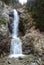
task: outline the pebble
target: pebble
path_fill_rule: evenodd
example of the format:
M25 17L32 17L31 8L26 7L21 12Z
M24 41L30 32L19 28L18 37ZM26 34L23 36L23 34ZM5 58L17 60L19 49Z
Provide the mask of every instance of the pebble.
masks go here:
M38 63L36 62L31 62L30 65L38 65Z
M19 60L23 60L23 58L19 57Z
M11 64L11 61L8 61L8 64Z

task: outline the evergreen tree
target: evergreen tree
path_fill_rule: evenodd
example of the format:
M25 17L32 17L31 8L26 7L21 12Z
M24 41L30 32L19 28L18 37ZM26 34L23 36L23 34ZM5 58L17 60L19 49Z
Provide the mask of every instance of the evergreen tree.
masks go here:
M44 31L44 0L35 0L34 2L34 6L29 6L30 4L26 4L28 5L27 8L29 12L31 11L32 16L34 19L36 27L37 27L41 30ZM28 3L29 3L29 2L28 1ZM31 4L31 5L32 5L33 4Z

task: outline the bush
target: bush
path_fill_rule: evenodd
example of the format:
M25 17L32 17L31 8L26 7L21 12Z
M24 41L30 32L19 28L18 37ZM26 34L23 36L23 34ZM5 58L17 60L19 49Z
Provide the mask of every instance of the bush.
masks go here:
M18 2L18 0L0 0L6 3L7 4L13 4Z
M1 24L2 25L3 24L5 25L9 22L5 19L0 18L0 28L2 28Z
M28 7L30 6L28 5L27 9L30 13L31 11L32 17L34 19L36 28L38 28L42 31L44 31L44 0L35 0L34 4L36 5L32 6Z
M35 8L32 9L32 17L34 18L36 25L35 23L36 27L37 28L38 28L43 31L44 31L44 0L36 0L36 4Z
M11 0L0 0L6 3L7 4L9 4Z

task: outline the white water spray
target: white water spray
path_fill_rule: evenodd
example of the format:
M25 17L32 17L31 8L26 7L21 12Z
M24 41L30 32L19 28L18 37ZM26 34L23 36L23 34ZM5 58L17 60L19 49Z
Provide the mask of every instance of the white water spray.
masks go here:
M18 36L18 29L19 21L19 17L17 12L14 8L13 12L14 14L13 27L12 38L11 42L10 55L9 57L11 58L14 57L16 58L24 56L22 53L22 43L20 39L21 38L16 37Z
M20 3L23 5L27 3L27 0L19 0L19 4Z

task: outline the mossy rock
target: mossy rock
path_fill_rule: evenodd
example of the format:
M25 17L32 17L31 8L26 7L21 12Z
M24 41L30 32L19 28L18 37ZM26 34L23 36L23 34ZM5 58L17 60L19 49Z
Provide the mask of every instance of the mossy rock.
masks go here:
M4 7L4 4L1 0L0 3L0 9Z
M9 21L8 20L1 18L0 17L0 22L1 24L5 24Z
M11 0L0 0L6 3L7 4L9 4Z
M6 25L8 22L8 20L1 18L0 19L0 28L2 28L1 24L2 26L2 24Z

